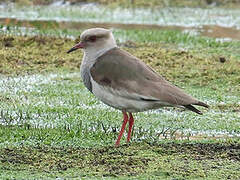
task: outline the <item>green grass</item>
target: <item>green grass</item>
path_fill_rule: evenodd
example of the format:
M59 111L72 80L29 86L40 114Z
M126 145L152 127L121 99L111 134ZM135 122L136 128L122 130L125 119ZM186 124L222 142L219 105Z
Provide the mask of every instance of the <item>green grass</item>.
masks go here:
M240 166L239 162L239 136L240 132L239 117L240 108L239 99L240 86L239 85L240 78L239 41L218 43L215 39L194 36L176 31L138 30L114 30L114 34L117 38L121 47L135 55L154 68L157 72L195 97L209 104L211 109L200 108L205 114L201 116L176 108L168 108L135 114L136 120L131 144L126 145L124 136L119 149L113 146L117 137L122 121L122 113L104 105L95 98L82 84L79 71L82 55L81 50L70 54L66 53L76 42L65 37L70 35L77 37L81 31L67 30L45 30L36 30L36 36L16 36L16 31L23 32L10 26L7 32L2 32L0 39L0 124L0 179L17 179L76 178L83 177L88 178L127 179L132 178L141 179L225 179L229 178L236 179L240 177L239 170ZM226 59L221 63L220 58Z
M220 143L196 143L192 142L178 143L174 143L170 142L157 144L150 144L142 142L143 143L134 143L130 146L124 145L119 148L115 148L111 146L96 148L90 148L58 147L46 146L38 145L34 147L28 146L13 148L11 147L2 149L3 154L0 158L2 162L0 166L0 177L5 178L10 178L17 177L22 179L31 177L32 179L39 178L89 178L100 179L104 177L108 179L127 179L131 178L138 179L174 179L228 179L239 179L239 144L229 143L222 144ZM20 171L22 174L15 174Z
M18 77L2 77L1 86L1 116L4 123L10 125L17 121L21 124L29 124L34 127L49 126L66 128L66 126L77 127L81 124L81 128L87 126L99 127L102 132L102 123L110 129L116 127L120 128L121 121L116 121L116 119L121 119L121 114L114 110L100 103L95 97L91 95L83 85L81 81L79 73L63 72L65 73L38 75L34 75ZM239 107L238 103L239 99L237 96L238 93L233 90L231 96L228 96L229 90L221 87L221 92L216 92L216 90L205 87L190 85L185 84L184 88L194 96L207 102L211 105L211 110L205 112L205 116L197 116L190 112L180 112L177 110L172 110L168 108L162 112L154 111L150 113L139 113L137 117L139 120L139 128L144 127L152 128L148 124L155 126L155 131L162 131L162 128L167 124L173 129L190 129L198 131L203 130L210 130L234 132L239 132L238 123L237 119ZM145 122L148 118L153 120ZM184 82L178 82L183 86ZM216 120L211 122L211 119ZM215 125L217 122L218 126Z
M176 30L155 30L145 29L139 30L133 29L129 30L117 29L113 29L114 36L115 36L118 43L122 46L130 47L141 46L152 46L156 43L156 47L162 46L163 48L178 49L182 49L182 53L189 50L194 51L194 53L202 56L203 57L209 57L209 55L223 56L227 56L228 58L235 57L239 58L240 50L239 52L240 41L219 41L213 38L197 36L190 33L184 33L180 31ZM29 39L22 45L27 46L33 43L37 43L39 44L44 43L49 41L45 38L44 40L43 36L49 36L55 38L61 38L66 39L67 42L69 38L75 39L79 37L81 33L84 29L74 30L76 29L62 29L58 27L56 23L52 22L43 23L37 22L32 22L31 26L35 27L31 29L22 27L14 26L0 26L0 34L12 36L18 35L23 36L39 36ZM10 46L14 43L14 39L7 39L2 37L2 41L3 45L9 44ZM63 43L61 39L58 39L62 43L58 43L60 48L64 47L60 44Z

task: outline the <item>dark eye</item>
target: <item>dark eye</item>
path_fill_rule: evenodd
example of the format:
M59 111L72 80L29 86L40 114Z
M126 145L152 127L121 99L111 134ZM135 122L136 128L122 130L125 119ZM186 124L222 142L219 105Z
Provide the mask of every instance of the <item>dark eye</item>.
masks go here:
M96 36L90 36L88 39L88 41L93 42L95 42L97 38Z

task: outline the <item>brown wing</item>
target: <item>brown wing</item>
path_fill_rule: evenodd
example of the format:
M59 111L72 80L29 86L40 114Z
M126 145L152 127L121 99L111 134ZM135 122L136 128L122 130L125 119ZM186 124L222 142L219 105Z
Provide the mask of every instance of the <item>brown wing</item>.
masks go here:
M154 101L159 101L167 103L170 105L188 105L193 104L200 105L199 101L190 96L185 93L180 89L166 81L163 77L160 76L144 63L135 57L128 53L118 48L115 48L110 50L97 59L96 63L91 67L90 72L93 79L95 81L100 85L109 87L117 91L111 91L111 94L115 92L120 95L126 98L139 100Z

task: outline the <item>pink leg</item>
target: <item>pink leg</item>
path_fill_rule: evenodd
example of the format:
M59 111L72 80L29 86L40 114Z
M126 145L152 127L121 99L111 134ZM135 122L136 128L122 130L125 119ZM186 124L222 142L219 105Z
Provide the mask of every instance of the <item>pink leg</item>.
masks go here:
M124 118L122 126L117 140L115 146L119 146L120 145L120 141L124 131L126 125L128 121L128 116L126 112L125 111L121 111L123 112L123 116Z
M129 129L127 138L127 142L129 142L131 138L131 134L133 125L134 123L134 119L132 113L129 113Z

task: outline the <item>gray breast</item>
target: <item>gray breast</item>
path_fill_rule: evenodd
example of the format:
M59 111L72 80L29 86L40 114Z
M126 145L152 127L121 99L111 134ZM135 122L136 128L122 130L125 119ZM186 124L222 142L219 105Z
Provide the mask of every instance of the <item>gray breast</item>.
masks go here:
M92 86L90 73L90 69L92 66L94 62L94 58L89 57L84 53L83 59L81 65L80 69L81 77L85 86L86 86L88 90L92 93Z
M106 52L113 48L115 48L115 45L114 47L110 47L101 49L99 52L94 52L96 53L90 52L84 52L84 54L80 69L82 79L84 84L91 93L93 93L92 90L91 76L90 71L91 68L97 60L99 56L100 56Z
M91 93L92 93L92 84L90 78L90 73L89 69L85 68L81 71L81 76L84 84Z

